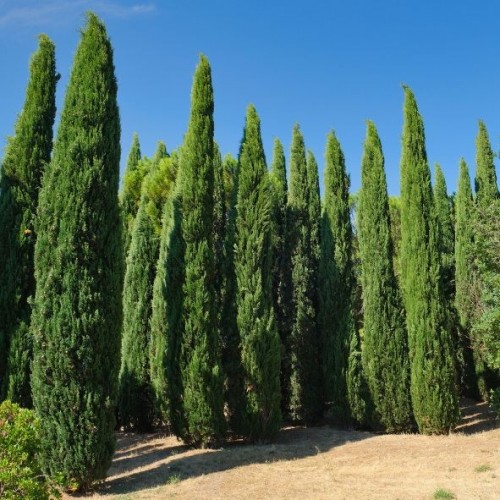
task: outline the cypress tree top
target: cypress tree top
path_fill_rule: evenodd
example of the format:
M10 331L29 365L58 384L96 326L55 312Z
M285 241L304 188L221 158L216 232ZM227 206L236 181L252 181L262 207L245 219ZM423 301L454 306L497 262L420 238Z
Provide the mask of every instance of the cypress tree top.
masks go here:
M488 133L484 122L479 120L479 129L476 141L476 166L475 189L477 202L481 205L488 206L493 200L498 198L498 192L497 181L494 162L494 157Z

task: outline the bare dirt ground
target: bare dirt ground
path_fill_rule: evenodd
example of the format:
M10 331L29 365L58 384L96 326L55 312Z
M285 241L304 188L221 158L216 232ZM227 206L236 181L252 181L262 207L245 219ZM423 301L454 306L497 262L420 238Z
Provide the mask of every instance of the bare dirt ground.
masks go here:
M255 446L232 444L218 450L197 450L188 448L171 436L119 434L118 447L108 479L91 497L125 500L142 499L307 499L421 499L442 498L500 500L500 427L485 404L464 401L462 408L462 422L455 432L447 436L395 435L378 435L366 432L347 431L326 427L307 428L299 427L283 428L275 444Z

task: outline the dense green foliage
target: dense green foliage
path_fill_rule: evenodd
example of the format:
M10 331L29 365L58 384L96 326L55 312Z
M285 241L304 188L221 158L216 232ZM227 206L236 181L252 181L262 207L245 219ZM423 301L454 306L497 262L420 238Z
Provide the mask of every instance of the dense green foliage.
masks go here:
M23 109L16 123L14 136L9 139L0 174L0 387L0 394L26 407L32 406L30 379L33 343L29 329L31 310L29 299L35 292L34 269L34 247L36 239L34 224L41 180L52 151L53 125L56 111L55 102L56 83L60 75L56 73L54 44L46 35L40 35L38 51L33 55L30 66L30 75Z
M372 122L368 122L362 162L362 186L359 197L357 216L359 245L362 271L363 325L363 363L375 412L371 419L375 426L379 425L388 432L395 432L409 430L411 424L410 379L407 338L403 306L393 266L394 251L389 218L389 207L382 146L375 126Z
M439 232L433 199L429 167L427 161L423 123L412 91L405 86L404 123L402 141L401 174L401 265L403 294L406 311L411 370L411 393L414 415L420 431L424 433L446 433L456 424L458 417L458 406L455 379L454 347L450 331L441 276Z
M29 500L48 500L49 498L60 497L58 492L43 474L38 459L38 454L41 448L40 422L33 411L21 408L9 401L5 401L0 406L0 498L8 500L17 500L21 498Z
M498 191L496 173L494 163L494 156L486 127L483 121L479 121L479 130L476 139L476 168L475 185L476 201L478 205L485 206L489 205L492 201L498 198Z
M194 77L190 119L181 155L180 187L182 208L182 236L185 246L185 277L183 289L183 327L180 358L180 366L183 389L182 399L187 428L182 436L185 441L203 445L213 444L219 442L224 432L223 393L220 345L218 341L216 324L213 238L214 200L214 131L213 114L214 106L210 64L202 55Z
M272 164L270 174L270 179L273 192L273 214L274 234L272 278L273 282L273 297L276 320L276 326L279 333L281 344L281 364L280 375L281 397L281 410L286 412L290 402L290 381L291 371L290 346L292 303L292 281L290 243L291 224L288 207L288 191L286 171L286 163L283 146L279 140L275 138Z
M35 275L37 284L33 315L34 355L32 383L34 406L40 418L42 437L41 461L44 471L50 474L61 473L65 481L73 483L79 488L86 488L96 481L104 478L111 463L115 442L115 407L120 350L122 267L122 243L118 191L120 148L120 123L116 99L117 87L114 70L112 49L103 24L95 15L90 14L75 56L60 123L52 161L46 171L40 193L36 230L38 235L35 250Z
M236 302L237 308L237 324L240 338L241 358L245 396L245 406L241 408L243 425L243 434L251 441L271 440L279 430L281 421L280 404L280 340L275 324L272 295L272 193L269 181L260 131L260 121L254 106L248 106L245 128L239 156L239 183L238 187L235 250L235 269L237 284Z
M322 219L321 240L321 313L323 369L326 401L331 404L331 412L334 419L342 424L350 421L351 415L348 394L348 376L356 374L355 370L349 371L349 354L352 346L357 345L353 338L355 330L352 306L354 280L352 259L353 255L352 237L353 239L349 202L349 179L346 172L344 156L339 141L332 131L328 134L325 156L324 183L325 191ZM355 387L359 385L352 380L350 400L354 401L359 398L355 395Z
M308 168L303 137L297 124L293 131L290 166L289 212L292 227L290 236L292 269L293 319L291 334L291 380L290 415L294 419L312 422L320 416L322 408L322 397L320 383L318 312L316 308L318 264L314 251L314 241L310 238L317 220L311 220L311 201L318 194L310 191L314 182Z

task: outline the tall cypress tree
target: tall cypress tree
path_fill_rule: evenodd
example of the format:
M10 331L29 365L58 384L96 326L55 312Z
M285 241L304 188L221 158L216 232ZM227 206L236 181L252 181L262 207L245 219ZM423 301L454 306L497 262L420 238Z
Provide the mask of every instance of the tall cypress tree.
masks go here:
M120 149L120 125L112 48L103 23L90 12L75 57L52 159L44 177L40 194L36 229L38 236L35 249L35 275L37 284L32 323L34 338L34 355L32 384L35 409L40 417L43 438L41 454L41 462L46 472L52 474L61 473L65 479L80 488L86 488L93 482L104 478L111 463L115 442L115 407L120 348L122 268L122 241L118 192Z
M34 268L33 260L35 240L34 223L41 180L52 151L53 125L56 111L55 100L56 83L59 77L55 67L55 50L53 42L45 35L40 35L38 49L33 56L30 65L30 74L24 106L15 126L15 135L9 139L0 174L0 390L2 399L6 397L23 406L30 407L32 403L30 381L33 342L29 329L31 310L28 300L35 293Z
M237 321L240 339L242 365L246 398L243 417L244 435L251 441L272 439L279 430L281 418L280 409L280 340L275 324L272 296L272 197L260 131L260 121L254 107L250 105L247 111L245 128L239 156L239 184L238 188L235 251L235 270L237 282Z
M348 397L349 355L351 348L357 345L353 340L355 330L352 306L354 280L352 258L352 229L349 206L349 178L346 172L344 156L339 141L331 131L327 138L325 157L324 184L325 190L321 232L321 280L320 284L323 369L326 402L331 403L332 417L341 423L348 423L351 417L350 405Z
M359 246L362 270L361 276L364 319L363 323L364 343L362 356L364 369L375 411L374 424L380 426L387 432L397 432L409 430L411 422L410 377L407 338L403 306L393 266L394 251L391 234L387 188L382 147L376 128L372 122L368 122L362 162L362 184L357 215Z
M220 351L216 325L213 238L214 176L214 127L213 118L214 104L210 65L203 55L194 76L191 115L181 157L181 190L183 219L182 224L182 235L185 245L185 273L183 309L184 324L180 358L183 389L183 404L186 421L186 431L182 438L186 441L201 445L208 445L220 441L224 431L224 424Z
M120 424L138 431L148 431L152 428L155 416L153 391L151 379L150 360L150 321L152 313L152 305L153 287L159 255L161 216L166 199L174 185L176 172L176 157L160 160L152 169L144 181L140 207L135 220L127 262L123 294L123 320L119 401L119 410Z
M140 162L142 157L138 133L134 133L131 147L128 155L126 167L124 175L123 186L120 195L120 203L123 221L124 253L125 259L130 245L133 228L133 223L139 207L140 195L142 182L146 173L144 168L140 168Z
M291 418L312 422L320 416L322 407L318 354L318 332L316 303L317 277L314 249L310 236L314 230L310 212L310 203L315 193L311 193L312 177L308 170L304 141L300 128L296 125L293 132L290 169L291 175L289 197L289 205L291 225L291 249L292 267L293 321L291 335L291 387L290 410Z
M275 138L270 176L273 194L274 242L273 255L273 296L276 324L281 339L281 370L280 374L281 402L282 411L286 412L290 402L290 344L292 305L292 281L290 246L290 218L288 208L288 190L286 172L286 164L283 146L279 140Z
M475 370L475 363L470 332L473 319L473 298L470 291L475 289L473 274L474 248L474 203L468 167L464 159L460 159L459 174L457 192L455 200L456 211L455 234L455 260L456 264L455 273L455 304L460 330L460 347L463 353L462 382L465 387L466 393L476 398L480 398Z
M406 310L411 370L411 392L414 415L421 433L447 433L456 423L459 415L455 382L455 370L453 344L449 329L441 277L439 232L433 199L429 167L427 161L423 123L412 91L405 86L404 123L402 142L401 173L401 264L404 302Z
M487 206L499 196L494 161L494 157L488 133L484 122L479 120L479 129L476 141L476 169L475 184L476 200L478 205Z

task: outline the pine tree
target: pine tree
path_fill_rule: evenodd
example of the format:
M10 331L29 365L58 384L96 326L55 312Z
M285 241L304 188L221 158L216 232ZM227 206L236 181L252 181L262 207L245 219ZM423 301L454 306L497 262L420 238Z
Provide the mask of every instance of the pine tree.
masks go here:
M362 183L357 214L359 246L362 270L361 275L364 319L363 324L363 334L364 342L362 355L364 368L375 412L371 425L380 426L387 432L397 432L409 430L411 422L410 377L407 338L403 306L393 266L394 251L391 233L387 188L382 147L375 125L368 121L362 164Z
M349 206L349 178L346 172L344 156L339 141L331 131L328 135L325 156L324 182L325 192L321 232L321 280L320 284L323 369L326 401L330 403L333 418L343 424L348 423L351 418L350 405L348 397L348 379L355 371L349 371L349 360L351 348L357 344L353 339L355 329L352 306L354 279L352 257L353 250L352 241L353 237ZM354 388L357 384L351 383L351 401L355 401Z
M479 131L476 140L476 172L475 183L476 201L478 205L487 206L499 196L494 162L494 155L492 150L488 133L485 125L483 121L479 121Z
M475 370L475 364L471 338L471 329L474 312L474 294L472 293L475 289L473 274L474 248L474 203L468 167L464 159L460 160L458 187L455 201L456 211L455 234L455 260L456 264L455 273L455 306L458 318L460 339L460 348L463 354L462 367L462 381L466 394L479 399L480 397Z
M184 325L181 346L180 360L183 389L183 405L186 421L186 431L181 439L202 446L218 443L224 433L223 396L220 349L216 325L213 240L214 174L214 130L213 115L214 105L210 66L207 59L202 56L194 77L191 116L181 156L181 165L182 231L182 237L185 244L185 274L183 308Z
M290 346L292 303L292 282L290 244L290 218L288 208L288 190L286 172L286 164L283 146L279 140L275 138L272 164L270 174L270 179L273 191L274 244L273 253L273 298L277 329L279 333L281 342L281 369L280 376L281 398L281 406L282 412L286 412L290 402L290 378L291 374L290 359Z
M146 173L146 168L140 168L140 162L142 157L138 133L134 133L131 147L128 155L126 168L125 170L122 190L120 193L120 200L123 222L124 252L125 259L130 245L133 228L133 223L139 207L140 195L142 182Z
M95 481L104 478L111 462L115 444L115 408L120 349L122 268L122 240L118 193L120 150L120 126L112 48L103 23L90 12L75 57L52 159L44 177L40 194L36 229L38 236L35 249L35 275L37 284L32 323L34 338L34 354L32 384L34 405L40 419L43 440L40 459L44 469L50 475L59 473L75 487L85 489Z
M260 131L260 121L254 107L250 105L247 110L246 123L239 158L239 185L238 189L235 249L235 269L237 284L236 302L237 306L237 320L241 350L241 361L244 379L245 397L245 406L239 410L243 412L243 433L251 441L269 440L275 436L280 426L280 347L279 336L275 326L272 296L272 199L265 158Z
M152 305L153 287L159 255L161 224L161 216L166 199L173 188L177 169L176 157L160 159L144 180L140 206L135 220L127 262L123 294L123 320L119 400L119 411L120 423L127 428L142 432L151 430L155 417L155 409L150 366L150 321L152 313Z
M317 265L315 258L314 241L311 240L315 221L311 221L310 207L316 193L311 192L313 181L312 175L308 170L304 141L300 128L296 125L293 131L290 168L291 176L289 196L292 271L293 321L291 335L291 382L290 413L292 418L310 423L320 416L322 409L322 402L320 382L320 369L318 361L319 342L316 305L317 289Z
M30 382L33 341L29 329L31 310L29 299L35 293L34 268L33 260L35 240L34 223L41 180L52 151L53 125L56 111L55 100L56 83L59 78L55 66L55 50L53 42L45 35L40 35L38 51L33 55L30 66L30 74L24 106L15 126L15 135L9 139L0 174L0 389L1 395L25 407L31 407L32 403Z
M440 242L426 153L423 123L412 91L405 86L404 124L402 140L401 175L401 264L404 302L406 311L411 371L411 395L414 414L419 430L423 433L436 434L448 432L457 422L458 414L453 345L446 312L439 253Z

